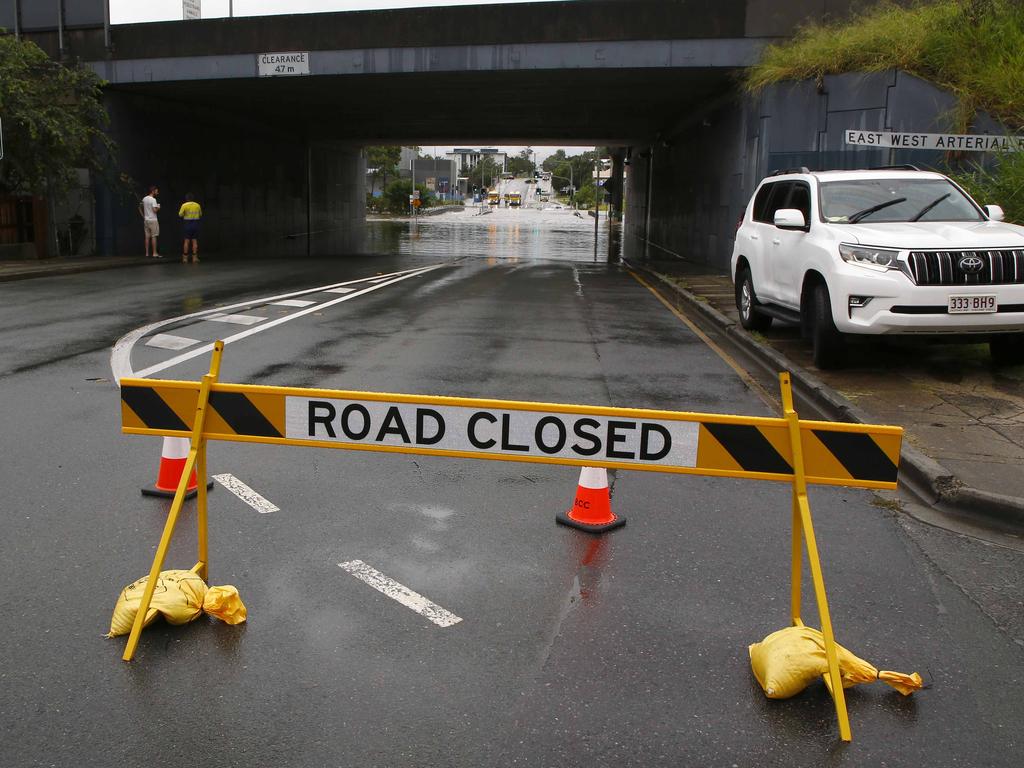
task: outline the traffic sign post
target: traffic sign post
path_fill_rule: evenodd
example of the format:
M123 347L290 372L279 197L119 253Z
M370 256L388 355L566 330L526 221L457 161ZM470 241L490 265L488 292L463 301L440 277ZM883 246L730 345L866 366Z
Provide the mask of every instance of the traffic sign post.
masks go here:
M186 493L193 466L198 476L199 561L192 569L205 578L208 570L207 535L206 440L213 440L537 463L789 482L792 488L791 623L801 627L801 571L804 551L808 559L828 665L825 681L835 704L841 740L852 740L835 642L807 492L808 483L875 489L896 489L903 431L901 427L800 420L794 410L789 373L780 373L783 418L420 395L230 384L217 382L223 342L215 343L210 371L200 382L139 379L121 380L122 431L127 434L190 438L191 446L123 658L131 660Z

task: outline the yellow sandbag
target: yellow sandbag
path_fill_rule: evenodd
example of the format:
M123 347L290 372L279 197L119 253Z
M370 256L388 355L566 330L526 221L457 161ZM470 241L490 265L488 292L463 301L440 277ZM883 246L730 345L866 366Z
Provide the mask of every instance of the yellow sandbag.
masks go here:
M203 611L229 624L233 625L245 622L247 618L247 609L241 600L237 589L230 585L209 587L203 602Z
M236 624L246 620L246 610L235 588L231 586L209 588L201 578L190 570L169 570L160 573L143 626L149 626L160 614L171 624L179 625L194 621L204 610L232 624ZM147 576L137 580L123 589L116 603L107 637L113 637L130 633L148 580Z
M789 627L768 635L762 642L749 645L749 653L753 672L768 698L785 699L799 693L816 678L825 675L828 669L823 636L820 631L809 627ZM881 671L837 644L837 653L841 679L844 688L881 679L905 696L922 687L922 678L916 673L908 675L889 671Z

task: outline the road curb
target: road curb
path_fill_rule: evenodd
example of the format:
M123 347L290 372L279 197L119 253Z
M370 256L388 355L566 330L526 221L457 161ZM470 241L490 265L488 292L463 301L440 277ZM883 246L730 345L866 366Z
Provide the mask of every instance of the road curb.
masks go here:
M975 488L963 483L956 475L904 439L900 469L901 483L926 503L944 512L958 515L980 523L1015 531L1024 530L1024 498L1000 494ZM752 336L737 323L686 289L646 266L623 260L625 265L650 277L675 294L682 304L741 348L767 369L790 371L794 387L802 397L833 420L861 423L876 423L875 419L809 371Z

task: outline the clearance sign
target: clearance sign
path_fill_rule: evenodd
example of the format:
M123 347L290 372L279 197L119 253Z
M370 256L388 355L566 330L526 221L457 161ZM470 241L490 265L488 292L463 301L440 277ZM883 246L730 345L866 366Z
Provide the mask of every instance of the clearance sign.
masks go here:
M780 480L793 479L793 449L786 419L561 404L211 383L202 431L205 439L445 456ZM807 482L870 488L896 487L902 429L897 427L807 421L798 422ZM200 382L123 379L121 386L123 432L133 434L190 437L193 430L200 392Z

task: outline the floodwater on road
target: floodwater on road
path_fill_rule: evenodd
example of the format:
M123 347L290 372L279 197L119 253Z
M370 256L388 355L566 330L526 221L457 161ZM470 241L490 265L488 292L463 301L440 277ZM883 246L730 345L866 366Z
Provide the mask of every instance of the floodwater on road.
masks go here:
M461 210L410 219L371 219L367 221L367 248L368 252L439 258L461 257L512 260L552 259L557 260L603 262L608 258L607 219L602 217L597 228L595 249L595 219L585 211L578 212L568 208L467 208Z

